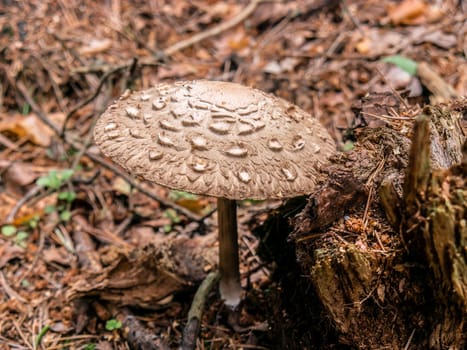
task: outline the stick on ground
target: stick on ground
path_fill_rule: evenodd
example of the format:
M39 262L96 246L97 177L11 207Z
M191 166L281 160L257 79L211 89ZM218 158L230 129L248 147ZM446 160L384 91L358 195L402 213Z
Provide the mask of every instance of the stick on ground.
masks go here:
M180 347L180 350L194 350L196 347L196 343L201 323L202 315L208 295L220 278L220 275L218 271L209 273L199 287L195 295L188 314L188 320L184 330Z

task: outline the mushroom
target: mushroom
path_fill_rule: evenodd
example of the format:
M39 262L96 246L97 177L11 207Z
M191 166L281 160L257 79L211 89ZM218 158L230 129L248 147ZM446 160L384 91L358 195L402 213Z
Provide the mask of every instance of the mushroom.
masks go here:
M259 90L228 82L200 80L169 84L163 83L144 91L127 93L107 109L96 123L94 134L95 140L103 153L134 175L164 186L197 194L217 197L218 209L220 292L225 304L233 307L239 304L241 294L236 217L236 200L247 199L282 199L310 193L317 184L319 169L335 151L334 142L323 126L300 108L284 100Z

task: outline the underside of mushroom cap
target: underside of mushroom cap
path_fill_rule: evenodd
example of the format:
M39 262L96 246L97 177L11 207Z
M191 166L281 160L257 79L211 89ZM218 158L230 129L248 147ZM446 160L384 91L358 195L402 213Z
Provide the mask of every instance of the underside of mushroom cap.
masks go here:
M103 153L134 175L164 186L193 193L232 199L248 199L287 198L311 192L316 185L319 169L335 151L335 145L331 137L321 124L300 108L284 100L258 90L233 83L201 80L158 85L148 90L126 94L107 109L97 122L94 133L95 140Z

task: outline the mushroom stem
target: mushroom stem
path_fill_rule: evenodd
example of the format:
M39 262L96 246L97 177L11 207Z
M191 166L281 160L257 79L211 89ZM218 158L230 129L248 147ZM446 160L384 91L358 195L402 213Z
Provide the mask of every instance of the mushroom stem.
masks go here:
M235 308L240 302L241 291L239 267L238 238L237 230L236 201L220 197L217 199L218 213L219 241L219 266L221 278L220 283L220 294L226 305Z

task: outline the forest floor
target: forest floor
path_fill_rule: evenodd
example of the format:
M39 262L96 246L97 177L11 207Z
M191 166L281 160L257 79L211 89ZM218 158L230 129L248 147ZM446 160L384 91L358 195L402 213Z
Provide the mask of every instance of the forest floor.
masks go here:
M0 218L0 349L129 349L129 339L119 321L122 313L135 318L142 334L153 334L161 349L178 347L195 289L207 272L216 269L216 259L207 261L200 276L189 276L149 306L133 300L134 294L114 286L129 278L132 264L143 258L149 244L164 246L182 237L193 237L193 241L183 243L183 248L201 249L200 256L216 251L214 199L188 195L136 180L104 158L93 143L92 130L97 117L127 89L140 90L164 81L203 79L230 81L258 88L293 102L319 119L334 137L340 151L352 148L352 131L358 124L352 109L366 95L397 92L412 111L406 115L379 115L378 104L387 105L386 101L374 101L375 110L366 110L373 123L384 123L385 118L414 117L430 100L426 84L409 65L424 62L453 88L452 95L467 96L467 9L465 1L407 0L402 1L376 0L218 1L116 0L99 2L86 0L30 1L1 0L0 5ZM232 320L215 292L211 292L198 343L198 349L279 349L289 335L272 326L280 318L290 323L287 329L301 323L300 316L287 317L288 309L279 300L284 287L273 278L274 264L262 261L256 251L259 239L251 233L279 203L243 201L239 206L241 269L246 296L239 319ZM310 339L303 349L338 348L339 343L321 345L321 339ZM130 262L124 277L115 272L116 266ZM111 297L102 290L111 285L115 289Z

